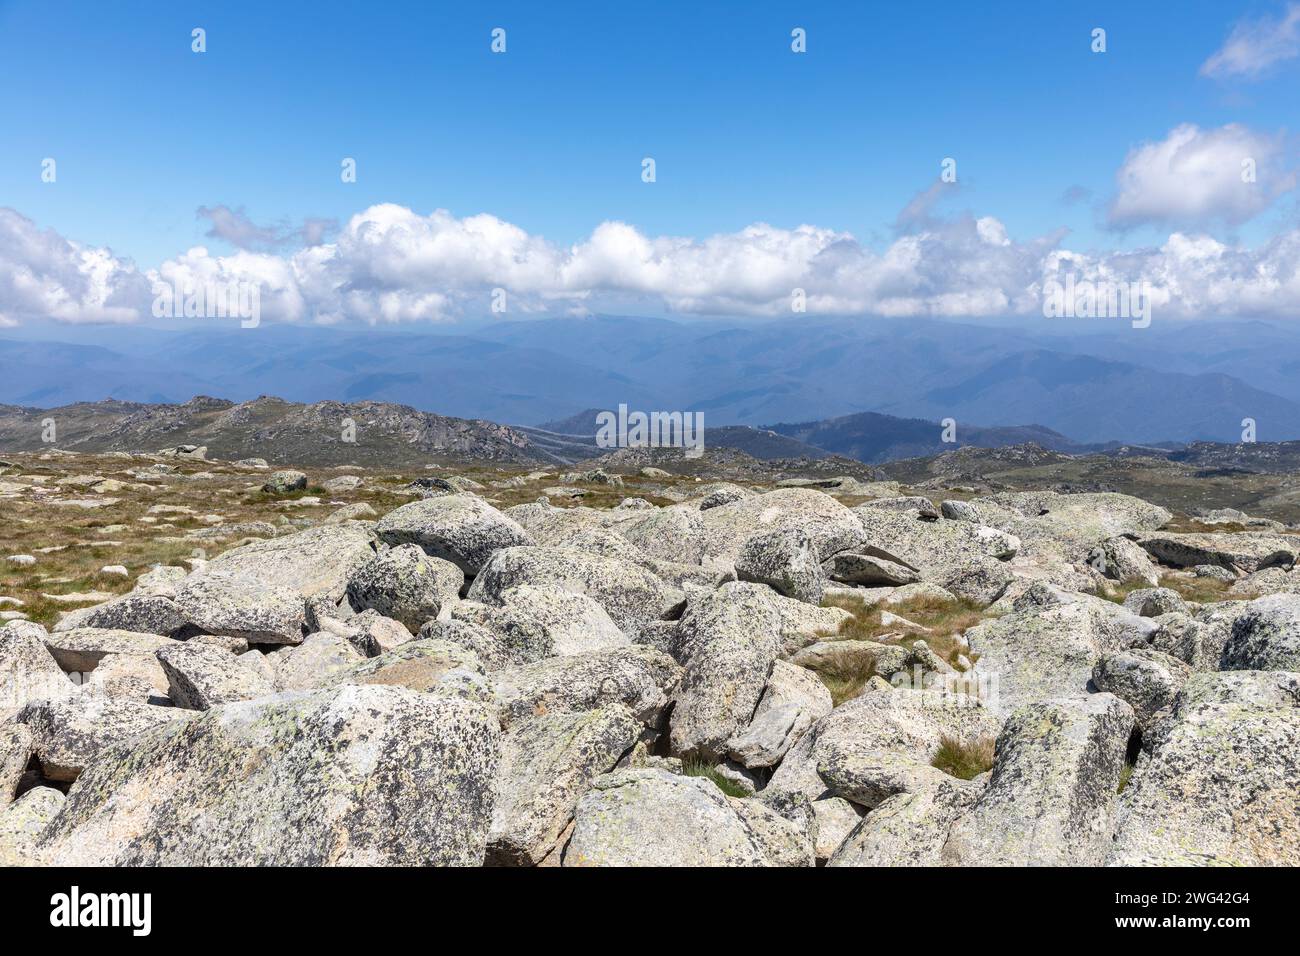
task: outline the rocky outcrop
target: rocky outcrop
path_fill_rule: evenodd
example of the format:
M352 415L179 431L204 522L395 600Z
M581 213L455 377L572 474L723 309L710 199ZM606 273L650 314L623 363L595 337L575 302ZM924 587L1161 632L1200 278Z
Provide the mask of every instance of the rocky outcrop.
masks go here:
M473 865L484 861L493 807L493 783L499 759L500 734L494 714L485 705L459 697L422 694L396 687L347 685L332 689L276 696L227 705L138 740L113 747L88 766L58 817L40 841L43 858L59 865Z

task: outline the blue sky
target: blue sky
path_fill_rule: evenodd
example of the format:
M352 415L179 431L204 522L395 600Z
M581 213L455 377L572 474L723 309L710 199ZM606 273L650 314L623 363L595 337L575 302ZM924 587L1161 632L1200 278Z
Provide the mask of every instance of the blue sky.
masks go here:
M1237 123L1264 136L1290 136L1295 122L1296 59L1286 58L1260 77L1206 77L1197 72L1242 19L1285 17L1287 4L1161 3L665 3L643 4L44 3L0 1L0 204L74 242L107 249L146 270L198 243L219 255L233 251L195 211L223 204L268 227L322 217L341 222L376 203L395 203L423 216L442 207L458 218L486 212L561 247L582 241L603 221L623 221L647 236L705 237L762 222L787 230L805 223L850 234L871 250L888 248L900 209L934 181L944 156L958 161L959 189L945 191L935 213L994 216L1014 241L1067 231L1070 248L1110 252L1159 246L1178 225L1136 220L1108 229L1105 210L1129 150L1188 123L1206 131ZM1192 224L1218 241L1257 245L1296 225L1295 203L1285 188L1274 202L1245 218ZM57 185L39 181L43 157L58 159ZM340 183L341 158L357 158L358 182ZM493 27L507 29L507 54L489 52ZM808 53L790 52L790 29L808 32ZM207 29L207 53L190 52L190 30ZM657 183L639 180L643 156L656 158ZM1090 51L1090 31L1107 30L1107 52ZM1082 201L1061 200L1071 187L1082 187ZM1294 165L1294 139L1278 152Z

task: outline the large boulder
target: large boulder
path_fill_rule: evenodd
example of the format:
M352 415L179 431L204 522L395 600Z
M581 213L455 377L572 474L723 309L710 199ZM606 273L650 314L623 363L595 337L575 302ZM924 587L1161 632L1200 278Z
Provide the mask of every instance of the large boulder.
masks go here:
M293 470L279 470L271 474L262 486L262 491L272 494L285 494L306 489L307 485L307 477L304 472Z
M775 766L812 724L829 714L834 707L831 694L822 681L807 669L778 659L774 664L761 698L748 725L728 742L727 749L732 759L749 769Z
M951 697L934 691L889 689L868 692L841 705L820 720L791 748L771 778L766 792L803 792L811 801L837 795L869 810L897 793L914 792L945 775L932 764L947 737L969 745L995 736L1001 723L996 716L972 700Z
M226 705L127 745L112 748L85 770L62 812L41 840L44 857L59 865L315 866L322 865L479 865L484 861L501 736L495 717L485 705L457 696L418 693L397 687L344 685L336 688L276 696Z
M705 527L704 558L734 562L748 539L756 533L791 528L800 529L810 536L817 560L822 561L840 552L858 550L865 540L861 522L851 510L829 495L808 488L784 488L726 503L701 512Z
M617 704L627 707L641 723L657 726L668 703L667 691L679 681L682 670L667 654L647 646L634 645L623 648L548 659L530 664L506 667L490 675L503 728L545 713L585 711Z
M70 673L86 673L94 670L106 659L115 655L153 655L159 650L174 644L174 640L156 634L97 628L78 628L67 631L56 631L45 636L44 643L49 653L63 670Z
M48 698L71 697L77 690L77 686L70 680L46 646L44 629L39 625L28 622L13 622L0 630L0 717L13 712L32 701Z
M572 818L579 798L588 790L593 779L613 769L620 756L635 744L642 725L626 707L617 704L587 711L546 713L516 725L503 737L497 790L486 862L497 865L535 865L551 851Z
M618 533L647 556L664 561L689 564L700 564L705 552L705 524L698 509L689 505L676 505L650 511L643 516L618 526Z
M1160 574L1159 568L1154 564L1149 553L1127 537L1118 536L1105 539L1088 554L1087 561L1103 575L1121 584L1140 582L1154 588L1159 584Z
M1300 538L1267 532L1212 533L1161 533L1140 538L1137 543L1161 563L1181 567L1215 565L1248 573L1275 566L1289 567L1295 564L1297 556L1300 552Z
M679 775L659 768L620 770L596 779L592 789L578 801L573 831L563 858L564 866L771 866L786 861L775 858L770 836L762 831L769 827L793 831L795 827L755 801L730 800L712 782L704 778ZM749 810L764 817L762 827L756 827L748 820ZM812 854L809 846L806 863L812 864Z
M1172 704L1178 692L1192 673L1191 667L1174 656L1146 647L1139 647L1106 655L1098 661L1093 670L1093 683L1098 690L1114 694L1133 708L1137 726L1145 732Z
M1120 650L1154 630L1158 626L1107 601L1083 596L1069 603L1044 606L1029 606L976 626L964 633L973 651L979 656L972 674L979 680L995 681L1000 706L1013 710L1027 703L1065 696L1079 696L1087 694L1094 667L1101 657Z
M1104 694L1031 704L1011 714L998 737L995 762L988 786L969 812L956 821L942 852L943 863L950 865L999 866L1054 865L1099 865L1105 860L1111 841L1120 776L1133 723L1133 710L1116 696Z
M244 638L253 643L300 644L316 615L335 610L343 600L351 574L374 555L374 541L366 526L347 523L312 528L291 535L253 543L225 552L190 574L177 589L176 602L190 623L201 632Z
M158 651L156 656L170 682L168 696L175 706L195 710L205 710L224 703L255 698L273 693L274 688L264 675L242 663L234 654L213 646L192 641L175 643Z
M867 586L900 586L920 581L920 575L916 570L894 560L876 555L847 552L833 556L822 564L829 578L834 581Z
M730 583L693 601L678 628L679 658L686 670L674 693L669 744L673 753L709 760L725 754L728 741L750 722L781 648L781 621L770 589L758 584Z
M1020 541L1016 536L995 528L967 520L923 520L916 512L888 510L870 502L853 508L863 525L867 546L858 550L915 569L922 581L948 588L960 581L963 594L986 605L997 599L1014 577L1004 562L1020 551Z
M0 810L12 802L15 797L23 775L29 763L32 752L32 733L26 725L12 722L0 723Z
M324 685L347 683L392 685L420 692L430 692L438 688L450 673L483 674L483 667L477 656L465 647L439 639L422 638L405 643L391 651L332 672L320 682Z
M82 771L99 753L113 744L132 740L155 729L188 717L188 711L130 700L104 697L92 694L80 694L63 700L41 700L29 704L18 714L17 721L27 725L31 734L33 752L40 762L42 774L48 780L66 782L76 780Z
M786 527L757 533L746 539L734 562L737 579L767 585L782 595L814 605L820 604L828 582L813 537L802 528Z
M101 604L68 612L52 628L56 632L82 628L112 629L171 636L180 631L186 623L186 617L172 599L161 595L132 592Z
M306 690L327 685L338 675L361 662L364 657L347 638L330 632L320 632L308 636L301 645L281 649L276 653L273 665L273 683L276 691Z
M1224 670L1270 670L1300 672L1300 595L1279 594L1260 598L1249 603L1248 610L1234 621L1230 638L1224 646L1220 667Z
M416 544L428 554L455 563L467 575L477 575L494 553L502 549L534 544L532 536L514 520L472 494L450 494L424 499L400 507L380 518L375 527L376 534L389 545Z
M912 792L899 793L883 801L857 823L831 855L828 865L835 867L939 866L951 827L963 815L969 812L983 792L987 782L983 777L970 781L943 775Z
M347 594L352 607L358 611L372 609L384 616L401 622L413 633L418 632L425 622L438 617L443 608L456 603L465 578L459 567L449 561L430 557L419 547L413 544L405 544L380 552L353 572L347 581Z
M522 585L557 588L585 595L600 604L619 627L630 637L635 637L646 624L668 617L684 600L684 594L642 567L618 559L595 556L574 549L550 547L510 547L495 552L476 577L467 595L468 599L498 606L504 604L506 592Z
M1145 740L1150 756L1140 760L1121 798L1116 838L1109 862L1120 865L1185 866L1189 865L1300 866L1300 674L1276 671L1234 671L1193 675L1178 693L1170 719Z
M553 586L520 585L502 592L503 607L496 607L468 602L457 612L459 616L492 632L507 659L512 663L527 663L553 656L564 656L608 649L630 644L629 639L600 604L584 594Z
M36 851L36 844L40 836L54 819L65 803L65 795L59 790L44 785L30 789L11 805L0 807L0 868L39 865L40 861Z

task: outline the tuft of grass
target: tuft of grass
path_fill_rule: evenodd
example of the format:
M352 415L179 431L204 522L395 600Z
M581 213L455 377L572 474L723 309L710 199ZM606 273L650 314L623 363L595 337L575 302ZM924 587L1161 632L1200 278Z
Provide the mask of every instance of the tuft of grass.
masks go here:
M1198 577L1185 574L1165 574L1160 578L1159 586L1173 590L1185 600L1200 603L1212 603L1237 600L1248 600L1252 598L1252 594L1228 593L1233 584L1213 578ZM1122 585L1114 584L1109 585L1101 596L1108 600L1122 604L1130 593L1150 587L1143 581L1133 581Z
M1123 793L1129 784L1131 780L1134 769L1134 765L1130 763L1125 763L1121 770L1118 784L1117 793Z
M843 703L861 695L867 684L876 673L874 660L861 664L847 663L827 666L814 671L831 694L833 707L838 707Z
M946 735L941 738L940 748L930 764L948 775L965 780L970 780L994 767L995 741L992 737L982 737L968 742Z
M837 607L850 612L854 617L843 623L837 632L826 638L864 640L910 646L918 640L924 640L932 651L955 667L960 654L971 656L969 650L956 640L968 629L985 619L983 612L972 602L961 599L948 600L931 597L917 597L893 606L867 605L861 599L832 595L823 602L824 606ZM880 622L883 609L925 628L930 632L908 630L899 636L896 626L887 627Z
M714 766L696 758L689 758L683 761L682 771L685 776L702 777L710 780L727 796L741 798L751 796L749 792L733 781L718 772Z

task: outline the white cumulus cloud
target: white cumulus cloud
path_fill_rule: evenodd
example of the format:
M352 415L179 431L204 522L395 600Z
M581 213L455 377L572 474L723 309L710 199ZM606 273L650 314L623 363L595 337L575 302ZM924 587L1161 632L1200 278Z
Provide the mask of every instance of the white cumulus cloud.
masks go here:
M1110 205L1108 219L1112 226L1123 227L1146 223L1180 226L1201 226L1213 223L1239 224L1261 213L1280 195L1296 187L1296 170L1288 167L1283 136L1268 136L1233 123L1210 131L1186 123L1173 129L1163 140L1142 145L1130 151L1116 176L1117 192Z
M0 325L41 318L65 322L121 322L151 319L151 304L160 285L178 291L243 283L257 286L263 321L372 324L446 321L487 313L494 289L505 289L510 315L596 312L609 303L637 303L690 315L792 316L793 291L802 288L807 313L872 316L965 317L1042 315L1044 286L1073 274L1076 281L1146 283L1159 316L1300 318L1300 230L1289 230L1256 247L1227 243L1192 229L1172 231L1160 244L1125 253L1068 249L1062 232L1019 240L994 216L925 217L879 248L863 243L849 233L808 225L788 229L758 222L738 231L703 237L651 236L624 222L603 222L584 240L564 247L489 214L459 218L442 209L427 215L386 203L352 216L331 242L303 247L293 254L239 250L225 256L198 245L144 273L105 249L86 247L39 228L15 211L0 209Z

